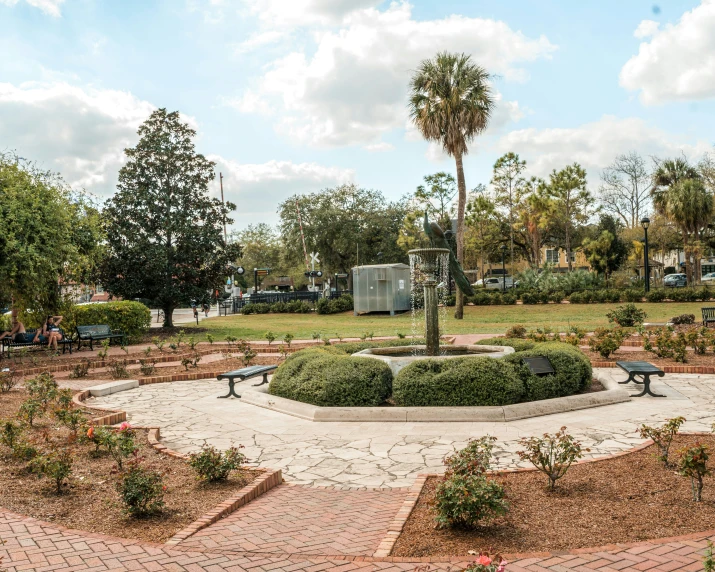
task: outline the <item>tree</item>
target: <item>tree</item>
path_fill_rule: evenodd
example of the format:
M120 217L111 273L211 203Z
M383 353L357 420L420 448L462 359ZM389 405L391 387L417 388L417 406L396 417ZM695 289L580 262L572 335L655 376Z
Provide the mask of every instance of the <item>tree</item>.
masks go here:
M712 192L706 187L697 169L689 164L685 158L659 161L653 176L653 187L652 191L653 201L656 210L674 223L681 232L686 265L686 272L688 283L692 283L696 275L700 276L700 258L702 254L702 233L712 216L714 209Z
M483 68L473 63L468 55L439 52L434 59L422 61L411 79L410 114L412 120L425 139L440 142L446 153L455 158L457 174L458 197L457 220L457 259L462 263L464 251L464 222L466 203L466 187L463 165L463 157L468 151L468 145L474 137L486 129L496 104L489 83L490 75ZM458 289L455 313L456 319L463 319L464 294Z
M373 264L379 261L377 254L381 252L383 262L405 262L407 258L404 250L397 244L403 221L409 209L402 203L388 203L380 191L359 188L353 184L346 184L307 195L290 197L279 206L281 240L287 261L300 264L304 259L302 242L296 208L296 199L300 204L304 235L308 249L319 252L323 273L346 273L357 264Z
M226 216L236 206L208 196L208 184L214 177L214 163L195 151L193 139L197 133L181 120L178 112L168 113L164 108L154 111L138 130L140 139L136 147L125 149L126 162L119 172L117 192L106 204L107 232L107 253L101 272L103 283L110 293L127 298L144 298L164 310L164 327L173 327L172 317L174 309L191 298L204 299L209 292L222 286L230 264L240 256L239 244L224 244L223 225L234 222Z
M509 227L510 255L513 275L514 253L514 237L515 211L523 196L526 184L522 174L526 168L526 161L520 159L518 154L509 152L498 159L494 165L491 183L495 191L497 203L506 209Z
M569 273L572 269L571 243L576 223L583 224L588 221L593 211L593 198L587 189L586 172L577 162L559 171L553 170L549 177L549 181L544 190L550 199L552 207L551 212L553 221L563 231L564 243L568 264Z
M479 252L480 276L484 278L484 266L485 258L490 261L491 257L487 254L491 246L495 247L497 243L498 225L495 218L496 212L496 206L487 194L485 185L479 185L474 189L470 195L470 199L467 205L467 225L474 230L474 239L471 246Z
M0 154L0 267L0 305L55 312L59 309L59 283L86 278L94 262L97 249L102 239L102 228L98 213L81 194L73 193L57 174L40 170L33 164L9 153Z
M548 237L549 217L552 206L549 197L544 191L545 185L544 181L535 177L526 182L524 190L526 194L517 206L517 219L524 232L526 238L525 242L527 246L527 257L533 265L537 267L541 265L541 249Z
M617 156L613 163L604 170L601 175L600 200L605 210L621 219L626 227L633 228L640 224L641 217L647 214L650 201L650 191L652 184L652 174L646 165L646 161L635 152Z
M425 176L424 180L427 186L423 185L418 186L414 195L414 199L417 206L421 208L423 215L425 211L433 218L436 218L438 223L446 230L451 228L450 206L452 201L457 193L457 189L455 180L453 176L444 172L439 172L432 175Z

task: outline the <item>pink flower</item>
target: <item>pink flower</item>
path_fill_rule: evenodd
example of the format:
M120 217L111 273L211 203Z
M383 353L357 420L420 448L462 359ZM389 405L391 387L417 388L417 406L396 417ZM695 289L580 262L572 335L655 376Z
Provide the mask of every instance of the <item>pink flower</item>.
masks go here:
M505 572L506 566L508 562L505 559L501 558L500 557L499 565L496 572Z
M127 431L132 428L128 422L122 422L120 425L118 430L121 432Z
M490 565L492 561L486 553L480 555L479 559L477 561L480 565L486 566Z

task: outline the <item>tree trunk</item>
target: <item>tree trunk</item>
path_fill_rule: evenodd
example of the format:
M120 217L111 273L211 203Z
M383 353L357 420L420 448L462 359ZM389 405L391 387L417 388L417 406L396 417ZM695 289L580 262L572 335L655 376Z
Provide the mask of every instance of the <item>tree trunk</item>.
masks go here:
M569 274L572 270L571 253L570 236L568 224L567 222L565 235L566 247L566 254Z
M466 202L466 186L463 168L462 156L459 152L455 157L457 173L458 193L457 226L457 234L456 239L457 251L456 256L461 265L463 261L464 239L464 221ZM464 296L460 289L457 287L455 311L455 319L463 319Z
M164 318L163 327L168 328L173 328L173 313L174 307L167 305L162 308L164 314Z

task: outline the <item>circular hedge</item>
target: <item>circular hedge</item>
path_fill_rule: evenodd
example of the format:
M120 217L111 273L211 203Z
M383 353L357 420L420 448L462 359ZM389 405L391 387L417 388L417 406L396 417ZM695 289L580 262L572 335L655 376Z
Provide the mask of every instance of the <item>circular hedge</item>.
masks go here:
M484 357L458 358L446 360L437 360L427 359L414 362L400 370L393 382L393 401L399 406L498 406L516 403L521 399L525 392L524 384L514 365L501 359Z
M475 345L489 345L513 347L516 353L517 352L533 349L537 344L537 342L528 339L518 338L495 337L481 340L475 342Z
M316 348L298 352L289 357L276 371L270 383L268 390L270 394L319 406L345 407L350 406L380 406L390 394L392 383L392 374L388 365L378 360L346 356Z

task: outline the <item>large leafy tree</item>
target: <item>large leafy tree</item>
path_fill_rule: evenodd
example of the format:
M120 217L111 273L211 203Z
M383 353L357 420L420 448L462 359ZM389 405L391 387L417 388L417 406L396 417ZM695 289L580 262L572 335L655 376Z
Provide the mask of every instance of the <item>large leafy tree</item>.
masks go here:
M414 202L418 209L429 214L430 218L436 218L438 223L446 230L451 228L451 216L450 214L452 202L457 193L456 181L452 175L444 172L439 172L424 177L425 184L417 187L414 196Z
M513 265L515 260L514 251L515 214L518 206L526 190L527 183L523 175L526 168L526 161L520 159L519 155L513 152L508 152L497 160L494 165L491 183L494 189L497 204L505 209L508 223L510 254L513 275Z
M55 312L60 308L60 283L88 280L102 241L102 225L99 213L84 194L73 192L58 175L44 171L10 153L0 154L0 264L0 306L6 306L12 303L15 307Z
M119 172L117 192L106 204L105 214L107 221L107 253L102 269L102 282L110 293L127 298L146 298L164 311L166 328L173 326L172 317L174 309L191 298L204 298L213 290L221 287L230 265L241 253L238 244L224 244L223 225L233 222L226 215L236 207L209 196L208 184L214 177L214 163L195 151L193 140L197 132L181 121L179 113L158 109L138 128L140 139L136 147L125 149L126 163Z
M447 153L455 159L457 175L458 198L457 213L457 259L462 263L464 251L464 225L467 196L462 157L468 153L468 145L475 136L483 132L487 127L495 105L495 101L489 82L490 76L486 70L471 61L469 55L440 52L434 59L422 61L413 76L410 85L411 93L409 105L412 120L425 139L439 142ZM455 317L459 319L463 317L464 294L458 289Z
M499 225L496 214L496 205L489 195L484 185L478 185L471 193L466 209L467 213L466 222L468 227L471 231L469 235L471 239L469 242L470 250L478 253L479 277L484 279L485 271L485 262L491 270L491 260L495 257L500 238Z
M326 273L346 273L357 264L373 264L379 261L378 253L382 253L381 260L386 263L405 262L407 258L404 250L397 244L404 218L408 212L407 206L401 202L389 203L379 191L360 188L353 184L347 184L306 195L290 197L279 206L280 228L286 262L297 264L304 262L303 245L296 204L299 204L305 241L308 249L317 251L320 255L322 270Z
M567 257L569 273L572 270L572 242L578 225L582 225L586 223L594 212L594 200L587 188L586 172L577 162L558 171L554 170L549 176L549 180L544 190L550 200L552 221L563 237L563 242Z

